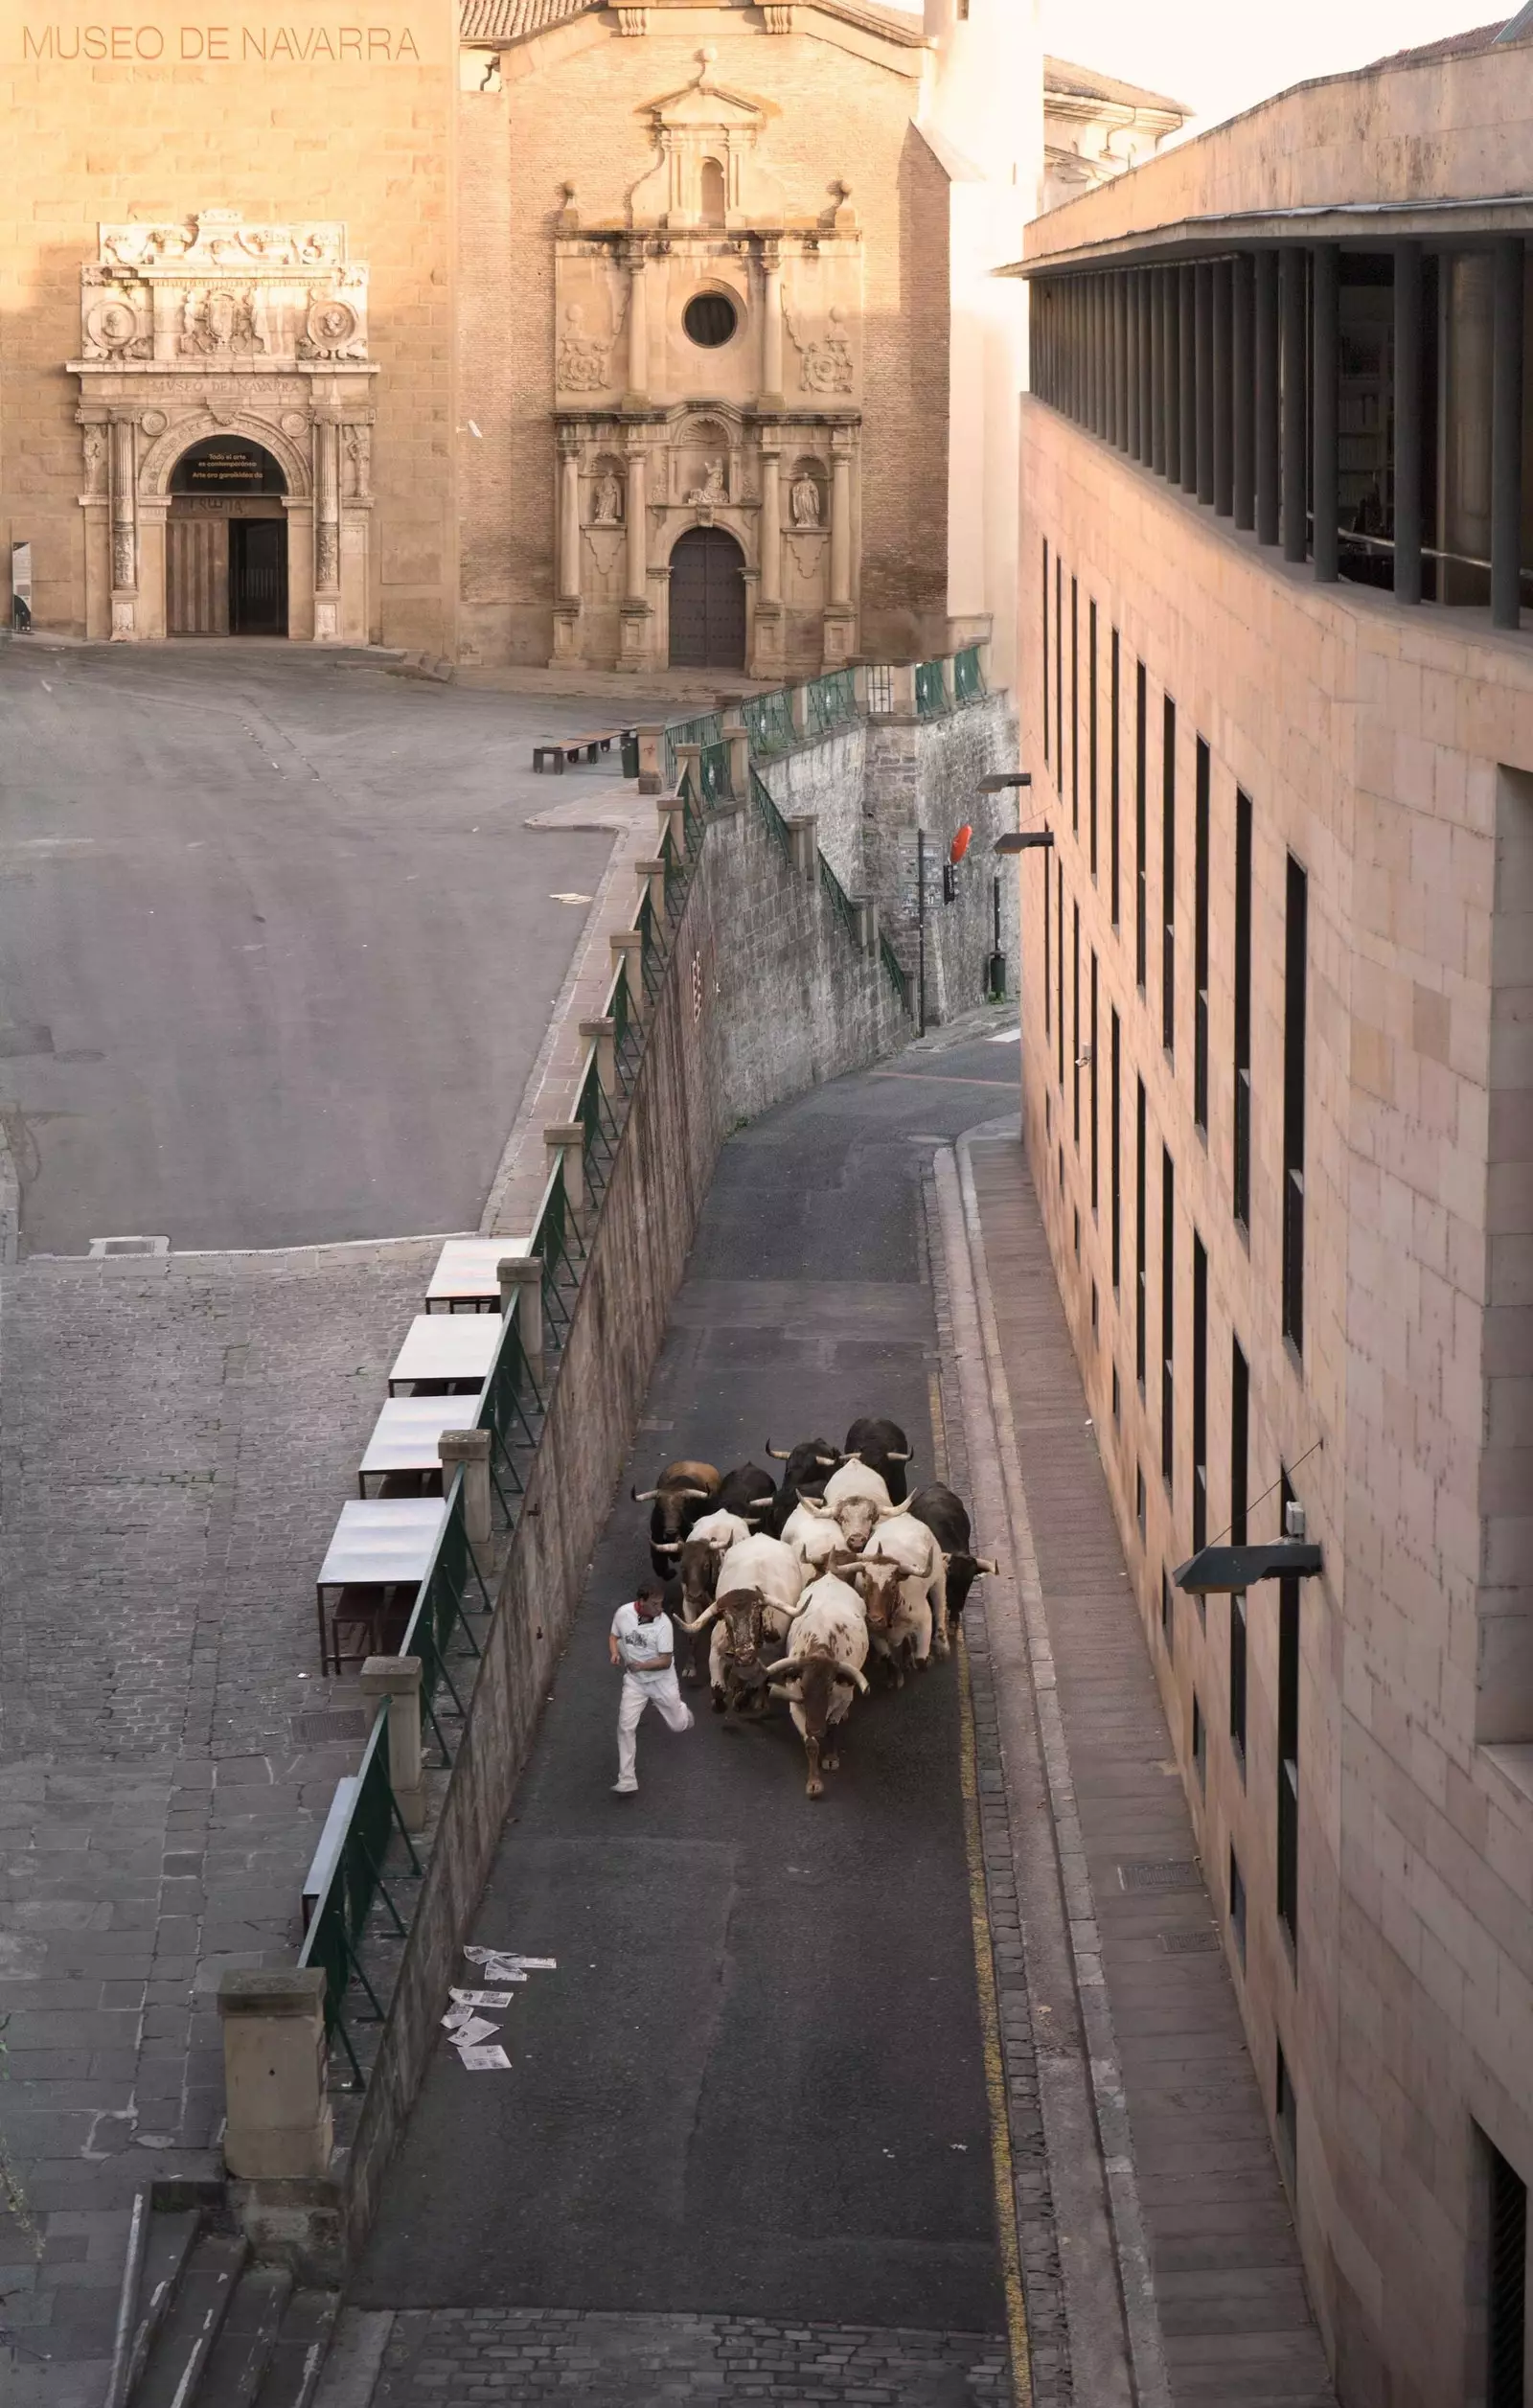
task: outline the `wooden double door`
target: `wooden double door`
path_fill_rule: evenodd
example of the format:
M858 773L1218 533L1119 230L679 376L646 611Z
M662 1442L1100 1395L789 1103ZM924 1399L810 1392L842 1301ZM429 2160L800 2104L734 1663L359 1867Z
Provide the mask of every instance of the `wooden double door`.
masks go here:
M167 632L172 635L286 635L287 631L287 526L286 517L239 517L213 513L177 516L173 507L167 522Z
M672 666L744 670L746 625L744 554L735 539L721 529L698 527L680 536L671 555L670 596L670 661Z

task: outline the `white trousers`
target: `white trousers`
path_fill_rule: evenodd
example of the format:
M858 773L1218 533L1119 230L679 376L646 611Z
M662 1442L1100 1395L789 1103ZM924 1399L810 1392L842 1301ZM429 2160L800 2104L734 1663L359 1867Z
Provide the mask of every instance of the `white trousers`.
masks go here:
M674 1669L652 1688L629 1673L624 1674L618 1727L619 1786L627 1788L637 1787L635 1766L637 1726L647 1706L653 1704L670 1729L680 1733L693 1727L694 1716L682 1698Z

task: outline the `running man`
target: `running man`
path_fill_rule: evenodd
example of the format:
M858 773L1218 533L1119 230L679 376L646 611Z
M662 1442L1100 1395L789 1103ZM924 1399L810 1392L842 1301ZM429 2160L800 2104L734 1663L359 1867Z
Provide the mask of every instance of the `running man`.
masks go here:
M652 1702L671 1730L682 1732L693 1727L694 1716L681 1697L673 1660L674 1637L670 1618L662 1609L662 1593L652 1581L640 1584L633 1600L619 1607L609 1633L609 1659L624 1674L618 1729L619 1777L613 1786L615 1795L633 1795L638 1789L635 1766L637 1726L647 1706Z

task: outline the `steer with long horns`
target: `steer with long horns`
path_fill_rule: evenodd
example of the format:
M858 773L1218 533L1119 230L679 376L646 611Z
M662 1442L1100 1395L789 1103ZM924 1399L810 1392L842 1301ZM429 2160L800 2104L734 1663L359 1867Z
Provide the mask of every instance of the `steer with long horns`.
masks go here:
M740 1516L715 1509L700 1517L677 1549L673 1568L681 1585L681 1612L677 1619L686 1644L676 1649L680 1677L687 1686L695 1686L706 1676L707 1644L694 1634L701 1628L700 1618L714 1598L721 1565L733 1548L752 1535Z
M906 1467L912 1458L910 1444L901 1427L890 1420L879 1417L860 1417L847 1431L844 1452L846 1459L858 1459L883 1478L891 1501L900 1504L906 1497Z
M847 1461L828 1479L822 1503L807 1498L800 1500L800 1510L835 1520L847 1545L859 1551L866 1545L880 1520L903 1509L893 1503L881 1475L855 1458Z
M910 1500L909 1513L930 1529L944 1551L946 1570L945 1594L949 1630L955 1628L975 1577L999 1571L997 1562L972 1553L970 1515L959 1497L946 1483L934 1482L924 1487Z
M929 1527L907 1512L898 1511L881 1520L863 1552L853 1560L849 1575L864 1604L873 1651L890 1663L896 1687L903 1686L906 1665L926 1667L934 1647L940 1657L949 1653L943 1552Z
M795 1444L790 1450L778 1450L768 1440L765 1450L768 1459L783 1462L786 1466L776 1491L775 1504L766 1521L774 1535L783 1536L784 1525L805 1494L822 1497L827 1479L840 1465L840 1452L821 1437Z
M806 1591L790 1635L790 1654L766 1669L772 1686L789 1699L792 1719L804 1742L808 1771L805 1795L813 1800L823 1795L823 1773L839 1767L838 1744L834 1734L849 1714L854 1690L865 1691L868 1685L863 1670L868 1649L868 1626L858 1593L833 1572L813 1581Z
M674 1572L680 1547L703 1508L719 1490L721 1476L715 1465L686 1458L667 1465L654 1487L647 1491L629 1490L633 1502L651 1502L650 1539L652 1568L664 1579Z

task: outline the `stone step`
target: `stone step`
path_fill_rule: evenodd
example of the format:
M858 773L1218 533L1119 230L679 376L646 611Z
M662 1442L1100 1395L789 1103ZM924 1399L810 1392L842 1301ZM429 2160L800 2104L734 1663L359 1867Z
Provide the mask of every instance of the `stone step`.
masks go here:
M130 2396L133 2408L188 2408L195 2395L246 2261L249 2249L242 2236L203 2232L194 2242L172 2305L150 2347L142 2375Z
M299 2287L289 2297L274 2348L254 2408L310 2408L333 2332L339 2306L339 2292ZM221 2408L221 2403L211 2397L207 2408Z
M282 2322L294 2286L291 2271L282 2264L247 2264L240 2274L201 2373L197 2389L188 2397L185 2408L194 2399L215 2408L252 2408L273 2354Z

